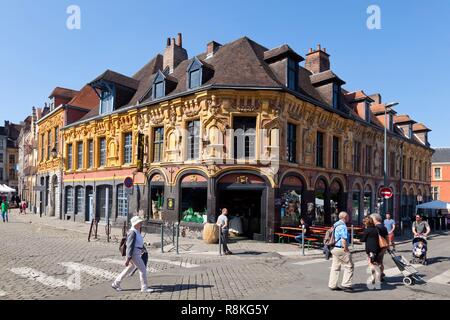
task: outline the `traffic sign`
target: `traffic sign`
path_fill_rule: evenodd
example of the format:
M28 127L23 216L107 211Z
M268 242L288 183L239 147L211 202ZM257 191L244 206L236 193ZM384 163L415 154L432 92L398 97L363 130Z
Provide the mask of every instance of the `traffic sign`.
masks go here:
M128 178L125 178L124 182L124 186L129 189L132 188L134 183L132 178L130 177L126 177Z
M382 197L388 199L392 198L393 194L393 192L392 188L388 187L382 187L379 192L381 198Z

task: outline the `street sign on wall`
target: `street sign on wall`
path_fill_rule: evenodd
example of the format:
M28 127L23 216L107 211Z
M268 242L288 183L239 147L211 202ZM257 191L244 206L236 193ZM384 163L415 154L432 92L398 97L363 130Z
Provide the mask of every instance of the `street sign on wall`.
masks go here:
M128 189L131 189L132 188L134 183L132 178L130 177L126 177L128 178L125 178L124 182L124 186Z
M393 192L392 188L388 187L382 187L379 192L380 197L387 199L388 199L392 198L393 194Z

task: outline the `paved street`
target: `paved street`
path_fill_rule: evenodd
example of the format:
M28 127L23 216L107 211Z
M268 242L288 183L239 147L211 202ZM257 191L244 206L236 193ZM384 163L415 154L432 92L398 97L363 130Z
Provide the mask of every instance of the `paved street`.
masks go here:
M149 266L149 285L157 291L150 294L139 293L139 277L135 275L125 280L123 293L110 289L111 280L122 270L123 261L118 252L118 231L111 242L107 243L104 238L87 242L88 225L31 215L23 216L13 213L8 224L0 222L0 299L165 299L169 300L206 299L338 299L348 298L348 293L328 291L327 286L330 262L323 259L319 252L311 249L305 257L301 256L297 246L286 244L268 244L251 241L240 241L230 246L236 255L219 257L217 253L217 245L207 245L197 240L181 239L180 255L176 255L174 251L162 254L158 248L151 246ZM352 299L450 299L450 259L449 236L445 234L432 236L429 242L430 265L417 267L427 284L404 287L400 274L389 257L385 257L387 280L379 290L369 290L365 284L368 277L364 253L358 245L358 252L354 254L356 293L350 294ZM409 259L411 246L409 242L399 246L399 251ZM75 286L77 278L67 271L72 269L81 270L80 287ZM158 236L146 235L145 242L157 242Z

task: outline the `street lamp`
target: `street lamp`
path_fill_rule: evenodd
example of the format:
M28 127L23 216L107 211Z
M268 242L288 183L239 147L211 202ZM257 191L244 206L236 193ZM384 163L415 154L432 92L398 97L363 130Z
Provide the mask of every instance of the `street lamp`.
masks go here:
M390 123L390 120L388 123L387 114L387 110L399 104L398 102L394 102L386 104L385 105L385 116L384 137L384 187L387 187L388 183L387 168L387 128ZM386 215L387 211L387 200L384 196L383 199L383 212L384 216Z

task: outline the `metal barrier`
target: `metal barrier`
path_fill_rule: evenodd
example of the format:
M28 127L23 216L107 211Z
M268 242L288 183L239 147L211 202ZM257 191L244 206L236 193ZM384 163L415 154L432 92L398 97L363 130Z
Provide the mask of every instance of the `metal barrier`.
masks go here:
M90 242L91 237L94 232L94 238L97 239L98 239L97 230L98 232L98 222L96 219L92 219L90 229L88 237L88 242Z
M352 249L354 249L354 225L351 225L351 241Z
M305 245L304 247L305 235L306 231L305 228L302 227L302 255L305 256Z
M161 249L161 253L165 253L164 247L172 244L174 246L166 252L169 252L176 249L178 254L178 247L177 249L178 244L177 235L179 236L179 232L177 232L177 228L175 223L170 224L166 222L167 223L161 222L147 221L142 227L143 232L151 234L159 235Z
M222 256L222 242L221 244L222 238L222 232L221 227L220 225L218 229L219 235L219 256Z

